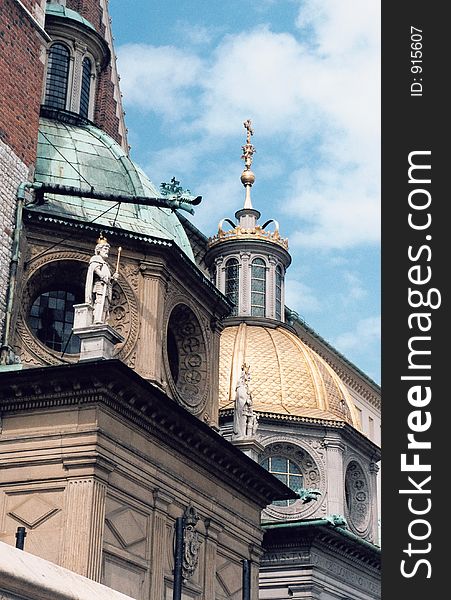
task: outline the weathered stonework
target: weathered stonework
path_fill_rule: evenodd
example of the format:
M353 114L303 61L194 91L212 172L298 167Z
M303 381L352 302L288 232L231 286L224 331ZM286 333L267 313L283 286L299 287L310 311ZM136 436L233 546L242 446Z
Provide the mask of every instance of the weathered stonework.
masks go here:
M12 255L12 241L15 225L15 218L17 199L17 191L20 183L27 180L29 170L26 166L13 151L13 150L0 139L0 195L1 199L0 222L0 336L3 331L3 326L5 314L10 271L10 263Z
M172 590L174 527L175 519L184 514L188 506L194 506L199 518L194 531L200 549L196 565L183 589L194 598L237 600L241 591L241 559L252 559L255 579L261 548L260 510L275 497L291 497L289 491L205 424L168 399L158 388L139 377L119 361L100 361L0 374L0 405L4 419L0 440L0 528L2 541L13 544L17 525L27 527L27 551L103 583L138 600L166 597ZM208 580L208 589L218 591L217 596L203 594L203 585ZM251 599L258 600L258 590L254 584Z

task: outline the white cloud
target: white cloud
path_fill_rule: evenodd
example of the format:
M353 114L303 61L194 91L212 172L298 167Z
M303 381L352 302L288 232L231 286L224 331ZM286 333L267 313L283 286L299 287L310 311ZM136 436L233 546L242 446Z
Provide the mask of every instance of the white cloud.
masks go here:
M190 54L171 46L156 47L144 44L128 44L121 47L118 53L118 66L121 73L121 87L127 104L134 105L144 110L156 112L165 118L175 119L184 117L193 107L194 99L188 92L193 93L201 70L202 60L194 54Z
M297 311L302 316L310 312L316 312L320 310L321 306L319 301L310 287L300 281L287 277L285 284L286 287L285 292L285 304L293 310Z
M175 32L182 40L186 40L189 44L201 46L211 43L215 35L219 34L219 28L210 28L197 24L193 24L186 21L178 21L175 25Z
M363 354L371 345L380 343L380 316L373 316L359 320L352 331L345 332L335 338L335 339L332 343L339 351L344 353L357 350Z
M318 45L318 52L322 54L332 54L337 55L353 52L359 52L368 47L378 47L380 42L380 2L376 0L369 0L357 2L353 0L304 0L300 5L296 24L301 30L313 29L315 41Z
M380 231L379 181L380 100L379 21L380 3L374 0L306 0L299 2L298 31L277 33L265 26L225 36L211 53L187 52L172 46L128 45L118 49L119 66L124 75L121 83L126 103L157 113L161 118L174 120L179 139L169 145L175 168L201 170L200 160L208 164L208 173L199 192L206 198L220 196L225 208L234 204L225 194L239 195L240 187L223 175L224 141L243 134L240 123L249 116L258 130L257 153L254 164L258 185L270 176L271 169L265 165L274 165L274 176L278 175L281 164L286 175L283 189L277 190L277 200L290 217L290 222L302 222L302 230L290 232L290 244L312 248L335 249L378 243ZM150 159L152 177L163 161L165 149ZM194 28L193 32L206 41L208 32ZM235 182L240 175L235 166Z
M349 271L345 271L343 274L343 278L345 282L345 291L342 295L342 300L346 307L350 305L348 303L362 300L367 294L366 290L362 283L361 279L356 273Z

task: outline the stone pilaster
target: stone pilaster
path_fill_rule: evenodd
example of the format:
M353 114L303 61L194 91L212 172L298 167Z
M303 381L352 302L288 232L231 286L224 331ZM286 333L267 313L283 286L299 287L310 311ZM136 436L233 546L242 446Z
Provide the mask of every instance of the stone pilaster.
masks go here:
M96 581L100 581L101 575L102 552L105 515L106 484L97 480L93 477L70 479L66 488L65 509L65 519L63 547L61 565L66 568Z
M345 478L344 469L344 445L339 435L331 433L325 437L324 442L326 450L327 472L327 514L345 515L345 495L344 482Z
M70 109L72 112L79 113L80 104L81 88L82 60L87 50L87 46L75 40L75 49L73 65L73 75L72 92L70 100ZM69 90L71 89L69 85Z
M275 278L276 260L273 256L268 257L269 266L269 270L267 267L267 274L266 297L266 317L268 318L275 319L275 298L276 288L275 283L276 279Z
M239 296L238 315L243 316L250 316L251 312L251 283L250 262L251 254L247 252L240 252L240 275Z
M136 348L137 354L135 370L143 377L161 383L163 371L162 363L163 323L164 304L167 291L167 286L170 276L165 266L161 263L154 261L143 261L140 265L141 279L140 286L141 322L140 334Z
M374 543L379 543L378 510L378 498L377 479L379 470L379 466L375 462L371 462L369 468L370 477L371 505L371 538Z
M224 260L222 256L220 256L215 259L216 277L215 284L218 289L223 293L225 293L225 273Z
M160 490L155 490L153 495L154 501L152 520L151 559L150 598L163 599L165 595L164 570L167 553L167 514L169 505L173 502L173 498Z
M204 552L204 566L203 573L204 577L203 588L204 590L202 600L215 600L216 596L216 582L218 536L223 529L222 525L210 519L206 519L205 522L206 532Z

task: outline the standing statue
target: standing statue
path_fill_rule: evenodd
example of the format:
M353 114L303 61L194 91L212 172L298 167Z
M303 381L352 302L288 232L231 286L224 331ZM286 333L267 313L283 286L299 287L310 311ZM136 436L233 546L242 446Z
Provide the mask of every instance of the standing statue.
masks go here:
M109 309L112 298L112 294L113 282L119 278L118 269L121 248L119 248L116 270L113 275L106 260L108 258L110 247L105 237L101 234L98 240L95 249L95 254L90 258L85 288L85 302L89 304L93 307L93 324L106 324L109 316Z
M250 373L250 366L243 364L241 374L236 387L233 427L234 438L253 437L255 436L258 424L258 417L254 414L252 406L252 396L249 387L249 383L251 378Z

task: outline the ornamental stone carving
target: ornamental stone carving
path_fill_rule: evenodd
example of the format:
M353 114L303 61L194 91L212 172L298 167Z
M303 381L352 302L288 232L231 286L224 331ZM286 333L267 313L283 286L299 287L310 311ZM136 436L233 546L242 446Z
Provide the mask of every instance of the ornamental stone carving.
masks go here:
M168 378L169 387L176 400L183 405L193 414L200 414L205 407L208 395L208 372L208 340L206 324L201 316L197 316L192 307L186 305L186 296L174 297L165 319L167 325L164 334L164 348L163 357Z
M107 261L109 254L110 246L105 237L101 234L97 242L95 249L95 254L90 258L85 285L85 302L93 307L93 324L106 324L109 319L110 313L110 305L112 304L113 284L119 277L118 270L121 247L119 252L116 271L112 274Z
M370 523L370 491L365 473L362 467L357 460L352 459L347 465L345 479L345 495L348 521L351 528L357 534L367 536Z
M303 476L303 483L302 487L306 490L314 490L315 501L304 503L302 499L296 500L293 504L286 506L269 505L263 512L267 517L275 519L294 519L310 517L314 513L320 517L327 513L327 478L324 460L324 449L321 441L313 438L303 438L294 440L291 436L278 434L266 435L262 432L261 442L265 448L259 459L261 464L268 456L284 456L295 462L299 467Z
M232 440L244 438L255 438L258 425L258 416L254 413L252 404L252 395L249 387L251 378L249 365L243 364L241 374L237 383L236 389L234 409L233 432Z
M185 582L192 577L197 568L199 560L199 555L200 547L202 542L198 533L195 528L199 518L195 509L191 505L185 510L184 517L183 555L182 568L182 577Z
M28 322L28 318L32 304L39 294L52 288L52 286L69 286L77 292L76 296L78 301L83 302L85 293L84 284L86 280L87 262L86 254L74 251L58 251L42 253L42 248L32 246L29 253L31 257L26 267L17 319L14 346L23 363L30 366L43 364L54 365L78 361L78 355L59 352L43 344L32 331ZM115 356L128 363L133 354L139 331L139 312L135 292L127 279L127 273L133 273L133 264L126 264L123 277L113 285L108 323L126 339L115 351Z

